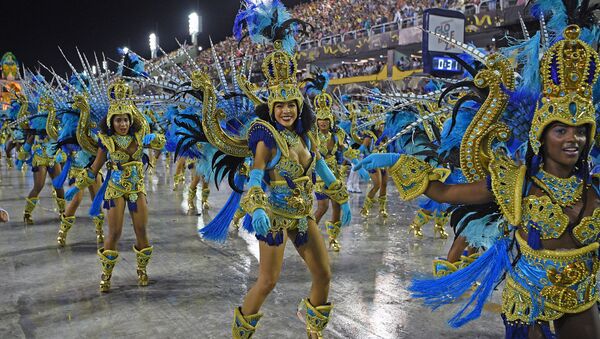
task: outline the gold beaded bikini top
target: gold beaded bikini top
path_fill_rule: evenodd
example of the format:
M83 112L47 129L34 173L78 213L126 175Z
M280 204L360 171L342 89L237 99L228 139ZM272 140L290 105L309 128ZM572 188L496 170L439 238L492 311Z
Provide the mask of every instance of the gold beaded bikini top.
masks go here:
M569 228L569 218L563 211L561 206L547 195L540 196L530 195L523 197L523 186L525 179L525 165L517 166L512 160L502 156L498 156L490 163L491 187L497 202L503 214L510 224L521 226L524 231L528 232L530 227L539 231L541 239L557 239ZM596 208L591 215L583 218L571 231L574 238L584 246L600 240L600 208Z
M531 195L526 197L522 201L523 209L521 223L525 232L529 232L529 227L535 228L540 234L540 238L544 240L551 239L558 239L568 229L569 223L569 217L563 212L562 207L555 203L547 196L537 196ZM590 216L585 217L572 229L572 233L575 239L583 245L588 245L599 240L600 234L600 208L596 208Z
M141 161L142 157L143 147L138 146L142 144L142 131L137 131L134 136L123 136L113 135L109 136L101 133L98 134L99 139L108 151L108 156L111 161L122 163L126 163L132 161ZM130 155L127 151L128 146L134 141L137 143L138 147L134 153Z

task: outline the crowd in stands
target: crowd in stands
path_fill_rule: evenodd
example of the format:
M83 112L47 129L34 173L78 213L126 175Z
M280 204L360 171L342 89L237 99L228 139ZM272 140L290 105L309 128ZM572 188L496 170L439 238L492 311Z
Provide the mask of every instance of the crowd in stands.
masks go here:
M393 22L399 23L402 27L406 27L415 25L425 9L434 7L464 9L466 5L478 5L483 2L488 2L488 8L495 7L496 0L316 0L300 4L290 9L292 16L304 20L313 26L310 36L303 39L307 41L313 41L329 36L342 34L353 31L370 28L377 25ZM232 57L240 58L249 54L262 54L268 52L269 47L253 45L248 37L239 44L232 35L214 45L215 52L222 62L227 61ZM334 72L340 76L348 76L373 74L378 71L377 65L369 65L369 70L355 70L356 66L348 65L334 67ZM211 49L207 48L199 54L198 58L201 63L210 64L214 62ZM399 62L397 66L402 69L412 69L420 67L413 60ZM494 1L494 5L489 4Z
M374 26L391 22L398 22L404 27L415 25L417 19L422 15L424 9L432 7L443 8L462 8L469 3L477 4L482 0L317 0L297 5L290 9L292 16L304 20L313 26L312 33L303 40L319 40L324 37L341 34L362 29L368 29ZM233 37L230 36L215 45L215 49L218 55L241 57L246 51L265 52L263 48L252 47L250 40L246 39L239 44ZM212 58L210 51L207 49L200 54L201 61L210 62Z
M379 73L381 69L385 67L385 61L369 60L364 62L359 62L349 63L343 62L340 64L333 65L327 68L327 72L328 72L331 78L345 78L349 77L370 75Z

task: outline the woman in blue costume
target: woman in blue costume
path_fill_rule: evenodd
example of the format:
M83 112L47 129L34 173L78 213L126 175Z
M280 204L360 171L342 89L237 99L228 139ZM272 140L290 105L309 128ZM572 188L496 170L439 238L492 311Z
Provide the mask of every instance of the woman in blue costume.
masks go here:
M306 311L306 330L309 338L322 338L322 333L328 322L333 306L328 300L331 275L326 247L315 221L313 210L314 186L317 174L323 179L326 188L324 192L334 201L341 204L343 226L350 222L348 194L342 182L337 180L318 152L318 140L314 132L314 115L304 101L296 79L297 64L291 53L294 47L293 31L305 28L305 24L292 18L279 1L254 4L248 0L236 18L234 33L241 39L242 24L247 27L250 37L256 42L274 43L275 50L264 59L262 67L268 86L265 99L243 75L235 79L248 97L256 103L255 119L251 122L245 139L235 139L223 130L216 107L216 91L206 75L198 73L192 84L196 83L204 94L202 123L207 139L219 149L215 170L216 174L228 172L230 185L236 191L216 218L200 232L206 238L223 241L234 214L240 206L249 219L244 226L256 234L259 244L259 269L258 280L246 295L241 306L235 309L232 330L233 338L251 338L255 332L258 322L261 317L260 308L278 281L282 266L286 241L291 239L312 275L312 287L308 297L301 302L301 308ZM248 189L242 199L240 191L246 180L248 176Z
M57 74L53 74L55 80L64 85L64 90L55 89L52 94L56 101L56 106L60 114L60 122L59 135L57 139L57 147L61 148L67 156L67 160L60 174L53 181L54 188L62 188L67 178L70 185L74 185L77 177L81 176L94 161L97 150L97 136L90 127L95 119L88 100L90 91L89 84L90 80L84 73L73 74L68 81L61 78ZM58 246L65 246L68 233L73 226L76 218L75 214L83 199L83 192L78 192L70 201L61 217L61 221L57 238ZM96 240L100 245L104 240L103 230L104 215L101 213L93 216L93 222L95 226ZM98 176L95 183L88 187L92 201L102 184L102 177Z
M374 169L369 171L369 175L371 179L372 185L371 189L366 194L363 206L361 210L361 215L365 218L369 216L369 211L377 200L379 204L379 215L385 218L388 216L387 207L387 190L388 172L384 169ZM380 147L385 141L383 135L385 125L385 121L380 121L371 128L362 132L362 143L360 147L361 154L365 157L371 154L385 151ZM384 106L377 104L372 107L372 114L377 115L384 113ZM375 200L376 193L379 193L379 197Z
M88 187L96 182L96 178L101 168L107 163L108 173L103 185L96 197L92 209L96 209L104 201L104 208L107 209L108 233L105 237L103 247L97 251L102 265L102 274L100 284L100 292L110 291L112 272L119 255L117 248L123 225L125 209L127 205L132 218L136 239L133 249L136 254L138 282L139 286L145 286L149 283L146 268L154 249L149 243L146 231L148 215L142 158L144 146L158 151L165 145L164 135L150 133L148 125L134 103L132 91L123 80L117 79L107 89L110 103L106 117L100 124L101 131L98 135L100 145L94 163L78 176L74 187L66 193L70 198L80 190Z
M19 161L30 163L32 168L34 184L26 199L26 204L23 215L23 219L26 224L33 224L32 213L39 200L39 196L44 186L48 174L52 180L58 176L61 170L60 164L63 160L63 152L57 150L54 145L57 138L54 101L49 97L44 95L45 90L44 85L45 81L42 76L32 76L30 82L25 86L27 98L21 96L19 117L29 116L31 117L24 127L26 133L25 142L18 154ZM55 198L60 216L65 212L64 190L60 188L55 188Z
M597 135L597 120L592 91L597 86L599 55L581 37L594 41L594 31L571 24L559 32L557 22L578 19L578 15L560 16L556 10L548 27L556 36L555 43L544 52L539 69L542 87L540 92L523 96L519 91L536 90L532 85L516 89L514 71L509 60L498 54L482 56L466 46L462 47L478 55L486 67L478 72L472 84L478 93L480 108L464 136L460 151L461 165L470 184L449 185L439 182L440 174L438 170L412 157L394 154L373 155L363 161L362 166L369 168L391 167L390 173L403 199L411 199L423 193L437 201L455 204L478 205L479 220L490 225L489 230L497 233L497 239L480 258L464 269L436 280L416 280L411 287L412 292L434 308L457 300L477 282L481 283L450 322L455 328L478 317L488 296L506 272L506 279L502 295L502 316L505 323L507 338L551 338L555 337L600 338L600 319L597 306L599 296L596 277L600 264L598 256L600 233L600 181L590 174L589 153ZM501 152L489 149L495 138L507 141L510 131L506 125L498 122L508 103L513 100L531 105L532 117L525 164L515 162ZM541 13L563 4L541 3ZM538 55L529 55L529 66L537 67ZM587 9L579 7L578 12L585 18ZM522 84L532 80L524 75ZM551 330L550 321L554 324L555 334ZM520 113L526 117L528 109Z
M318 151L336 177L344 183L346 178L342 175L342 169L343 153L345 146L345 132L337 127L332 110L333 102L333 98L329 94L325 92L329 81L329 77L327 73L322 73L309 81L306 87L306 95L315 95L313 100L316 113L317 135L319 143ZM329 239L329 246L337 253L340 249L340 245L337 239L341 231L340 206L338 203L331 201L332 213L331 220L326 222L325 226ZM318 179L315 188L315 195L318 205L315 214L315 220L318 225L328 209L330 201L329 197L324 193L325 185L322 179Z

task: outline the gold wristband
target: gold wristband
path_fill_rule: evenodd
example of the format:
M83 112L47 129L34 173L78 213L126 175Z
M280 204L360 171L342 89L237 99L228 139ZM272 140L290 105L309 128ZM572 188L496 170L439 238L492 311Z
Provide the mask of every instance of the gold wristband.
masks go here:
M247 213L251 215L256 209L261 208L268 212L268 200L267 196L260 186L252 186L246 194L242 199L240 203L240 207Z
M338 179L329 185L329 187L323 190L323 193L331 199L339 204L343 204L349 200L349 195L346 187L341 180Z
M428 186L430 181L444 181L451 172L447 169L435 169L427 163L412 156L401 155L398 161L390 168L389 173L398 189L401 199L406 200L412 200L424 193Z

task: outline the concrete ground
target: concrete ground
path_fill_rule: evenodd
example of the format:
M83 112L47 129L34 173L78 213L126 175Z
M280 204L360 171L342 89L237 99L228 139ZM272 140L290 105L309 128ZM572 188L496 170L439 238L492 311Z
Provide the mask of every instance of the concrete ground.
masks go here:
M0 168L0 206L10 212L12 221L0 225L0 338L119 338L229 338L233 310L256 279L258 268L258 245L255 238L244 231L231 230L226 244L211 243L200 238L196 231L214 216L229 196L229 188L218 191L213 187L209 200L213 208L201 216L187 216L184 190L172 191L172 166L167 171L161 162L156 175L148 176L149 234L155 251L148 269L151 284L144 288L136 286L135 256L131 249L135 238L128 218L120 244L121 258L114 270L111 293L99 294L98 287L100 272L93 224L87 214L90 203L88 198L78 212L75 225L69 234L66 247L60 249L55 241L59 224L49 180L33 216L36 224L27 226L21 221L24 199L32 185L31 174L7 168L4 161ZM359 215L363 195L352 194L353 223L342 231L340 253L329 252L333 275L330 298L335 307L325 338L498 338L504 335L499 311L500 293L496 292L480 319L459 329L451 329L446 323L457 306L445 307L433 313L406 291L412 277L430 275L433 257L445 255L452 241L433 238L433 224L426 226L424 239L416 240L407 230L416 209L415 204L400 201L394 187L388 192L390 216L386 222L378 216L377 209L367 221ZM310 287L310 275L292 245L288 243L280 281L261 309L264 314L255 338L305 338L304 326L296 316L296 308L301 298L306 297Z

